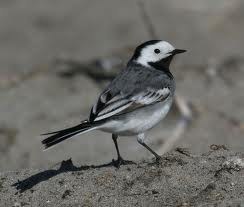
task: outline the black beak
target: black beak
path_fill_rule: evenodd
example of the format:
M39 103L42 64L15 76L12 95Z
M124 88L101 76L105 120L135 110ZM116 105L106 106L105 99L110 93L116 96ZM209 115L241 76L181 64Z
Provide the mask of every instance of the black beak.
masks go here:
M186 52L188 50L180 49L175 49L171 52L169 52L173 55L174 55Z

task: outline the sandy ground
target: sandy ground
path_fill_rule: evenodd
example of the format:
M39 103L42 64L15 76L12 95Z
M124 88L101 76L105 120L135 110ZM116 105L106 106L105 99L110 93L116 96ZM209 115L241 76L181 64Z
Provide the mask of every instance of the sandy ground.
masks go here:
M224 145L220 146L214 145L209 152L202 155L195 155L185 149L178 149L164 155L161 162L157 164L152 160L147 160L134 164L122 166L119 170L109 164L94 166L82 166L78 167L73 165L71 160L63 161L61 165L55 166L49 169L35 170L24 170L0 173L0 206L91 206L199 206L233 206L231 207L243 206L244 202L244 154L231 152Z
M43 152L40 142L42 138L38 135L44 132L58 129L76 124L87 117L91 106L107 81L100 75L92 76L86 72L82 66L74 76L62 75L63 70L69 73L71 69L61 65L57 66L55 59L60 58L71 58L81 63L101 57L115 55L119 51L117 56L125 61L131 54L131 50L123 51L124 47L132 47L151 38L140 15L140 9L135 1L85 1L67 0L52 1L44 0L40 1L26 0L21 1L13 0L0 0L0 114L0 170L4 171L30 167L37 168L50 166L72 157L73 163L92 164L100 164L108 161L115 157L115 150L110 135L98 132L93 132L67 142L50 151ZM205 152L211 144L224 144L236 151L243 151L244 147L243 130L244 114L243 105L244 75L243 42L244 30L243 25L244 15L243 11L244 7L243 2L238 0L230 1L197 1L193 0L175 1L154 1L144 3L146 10L153 23L158 36L173 43L177 47L186 48L189 52L175 60L171 68L177 82L177 93L185 97L193 107L194 115L192 123L182 137L174 146L188 147L195 153ZM179 114L175 107L166 119L148 134L148 141L155 150L159 150L162 145L171 135L174 131ZM118 141L123 155L128 159L139 160L151 156L148 152L138 145L135 138L126 137ZM110 78L119 71L112 69Z

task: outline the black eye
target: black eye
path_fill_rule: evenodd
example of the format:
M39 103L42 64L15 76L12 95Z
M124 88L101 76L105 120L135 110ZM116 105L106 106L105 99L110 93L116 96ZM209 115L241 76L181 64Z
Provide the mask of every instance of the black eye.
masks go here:
M158 53L159 55L160 51L159 49L155 49L154 51L157 55Z

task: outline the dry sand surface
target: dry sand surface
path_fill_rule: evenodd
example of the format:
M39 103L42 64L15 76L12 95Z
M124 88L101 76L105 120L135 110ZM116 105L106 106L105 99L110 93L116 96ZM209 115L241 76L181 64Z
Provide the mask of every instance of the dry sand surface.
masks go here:
M67 142L50 151L43 153L39 134L77 124L82 119L86 118L92 105L100 92L107 83L122 67L117 69L103 70L97 66L95 75L90 73L91 68L85 70L87 63L99 57L112 56L122 59L125 65L133 50L123 50L127 47L133 48L138 44L151 38L142 17L141 11L136 1L85 1L67 0L51 1L47 0L37 1L29 0L19 1L13 0L9 1L1 0L0 5L0 119L0 170L11 170L30 167L38 168L47 166L72 157L74 162L81 161L85 164L98 164L112 159L116 155L110 135L97 132L93 132ZM169 41L177 47L185 48L189 52L177 58L172 66L172 73L176 76L177 92L190 102L194 111L193 121L181 138L174 146L190 147L194 152L205 152L211 144L225 144L237 151L242 151L244 144L243 134L244 76L244 51L242 43L244 34L243 22L244 18L244 2L240 0L226 1L195 1L190 0L178 1L154 1L144 2L145 9L152 22L157 34L161 38ZM166 119L148 134L148 141L155 150L159 150L161 145L170 137L174 131L179 114L175 107ZM135 138L126 137L118 141L123 154L127 154L126 158L136 160L149 156L149 153L138 145ZM56 62L57 58L75 60L84 65L68 67Z
M164 155L161 162L157 164L152 160L141 161L139 163L123 166L117 169L109 164L94 166L82 166L78 167L73 165L71 160L63 161L62 164L49 169L35 170L24 170L0 173L0 206L78 206L183 206L224 206L239 207L244 205L244 153L232 153L224 145L220 146L214 145L211 151L200 156L195 155L185 149L178 149Z

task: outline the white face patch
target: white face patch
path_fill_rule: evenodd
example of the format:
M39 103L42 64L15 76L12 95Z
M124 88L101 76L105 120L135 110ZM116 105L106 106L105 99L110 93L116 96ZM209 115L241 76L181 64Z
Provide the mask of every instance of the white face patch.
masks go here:
M140 64L148 67L150 65L147 63L152 62L156 62L161 60L169 56L170 56L170 52L171 52L175 49L172 45L165 41L161 41L157 43L152 45L148 45L147 47L143 48L140 55L136 60L136 62Z

